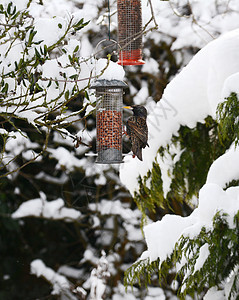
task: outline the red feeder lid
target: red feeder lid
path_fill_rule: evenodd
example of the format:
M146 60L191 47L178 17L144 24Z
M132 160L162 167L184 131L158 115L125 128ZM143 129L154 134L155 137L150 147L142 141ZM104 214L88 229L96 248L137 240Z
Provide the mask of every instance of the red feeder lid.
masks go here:
M137 60L131 59L122 59L124 60L119 60L117 63L120 65L142 65L146 63L141 59Z
M146 63L142 60L142 53L141 49L133 49L131 50L125 50L121 51L119 55L119 59L117 63L120 65L142 65Z

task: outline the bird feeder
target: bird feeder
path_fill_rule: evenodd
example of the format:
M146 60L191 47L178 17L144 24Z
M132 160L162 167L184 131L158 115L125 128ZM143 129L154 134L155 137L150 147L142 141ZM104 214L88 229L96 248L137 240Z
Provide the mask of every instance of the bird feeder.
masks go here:
M125 65L141 65L145 63L142 59L142 19L141 4L141 0L117 0L118 20L118 43L120 47L119 58L118 64Z
M97 156L96 163L107 164L122 163L122 131L123 127L122 120L123 98L123 89L128 86L122 81L118 80L107 80L98 80L90 87L96 90L96 98L97 102L96 113L96 117L97 137L96 144Z

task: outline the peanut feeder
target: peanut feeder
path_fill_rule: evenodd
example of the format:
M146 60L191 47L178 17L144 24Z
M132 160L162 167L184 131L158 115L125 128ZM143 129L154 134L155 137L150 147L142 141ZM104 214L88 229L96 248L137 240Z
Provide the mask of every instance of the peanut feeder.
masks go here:
M118 20L118 43L120 47L119 58L118 64L125 65L141 65L145 63L142 59L142 19L141 4L141 0L117 0Z
M109 164L122 162L122 132L123 128L122 119L123 95L123 89L128 86L122 81L118 80L103 80L98 80L90 87L95 89L96 91L97 106L96 111L96 119L97 135L96 148L98 156L97 155L96 163Z

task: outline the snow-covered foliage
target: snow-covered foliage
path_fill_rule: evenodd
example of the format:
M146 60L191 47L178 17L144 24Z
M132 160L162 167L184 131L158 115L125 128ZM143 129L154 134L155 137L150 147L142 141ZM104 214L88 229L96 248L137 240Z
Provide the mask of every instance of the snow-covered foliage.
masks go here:
M63 199L59 199L51 201L46 201L46 197L42 192L41 194L41 198L29 200L22 203L18 209L12 214L12 218L21 218L29 216L40 217L48 219L52 219L59 220L63 219L67 221L77 220L81 216L80 212L72 208L70 208L64 207L64 203Z
M225 282L208 284L206 274L213 262L224 268L223 260L214 261L218 254L214 239L219 240L219 229L223 228L224 239L221 248L229 258L234 253L237 259L237 249L230 239L236 239L237 230L238 192L237 187L228 187L232 181L238 179L237 163L238 149L230 140L225 147L212 154L214 161L208 173L204 170L204 186L192 179L195 190L201 189L198 198L194 192L187 193L192 185L186 175L179 172L183 182L183 197L192 200L197 207L191 214L192 208L177 210L178 215L167 215L158 221L167 212L162 204L154 216L149 211L148 224L144 229L147 251L140 226L143 209L151 208L151 202L139 212L125 187L143 200L148 197L149 189L160 199L166 198L172 191L175 165L185 158L187 146L181 143L182 125L198 139L198 124L209 116L215 118L218 103L235 93L234 98L238 96L238 48L239 34L237 29L239 24L237 0L200 0L142 1L144 36L144 66L123 68L112 61L112 49L99 48L99 42L108 37L108 4L101 0L83 0L79 1L59 0L2 0L0 6L0 134L1 138L0 175L0 215L2 219L0 232L2 264L0 273L4 288L0 293L0 298L8 299L23 298L45 298L51 293L53 298L133 300L173 299L178 292L192 294L193 284L200 277L199 292L203 284L208 289L205 299L225 299L236 284L238 267L232 262L233 270L224 276ZM120 167L120 180L118 176L118 166L96 165L93 157L84 154L94 154L96 133L94 115L95 97L89 86L98 77L106 79L118 79L126 81L129 86L124 98L126 104L144 104L148 109L149 145L143 152L143 163L127 155ZM140 270L140 262L146 263L143 268L152 275L151 286L146 290L137 286L126 292L122 284L123 274L142 253L136 273ZM117 1L110 0L111 37L117 40ZM153 275L155 268L167 268L168 281L163 288L158 288L158 279ZM176 269L167 267L166 263L173 255L177 261ZM175 270L182 276L183 286L179 287L173 275ZM228 135L227 124L223 123L224 133L223 138ZM208 140L212 141L212 127L208 131ZM124 140L124 150L128 150L127 140ZM167 149L162 156L161 147ZM41 281L35 277L42 277L46 282ZM171 144L172 139L177 139L176 143ZM238 122L234 115L233 123ZM208 162L203 160L209 170ZM226 113L230 109L224 106Z
M105 292L106 286L106 279L110 277L110 274L108 270L109 266L108 265L108 261L107 261L105 252L103 250L102 254L101 258L100 258L98 263L97 268L95 268L91 271L90 284L91 288L90 295L90 299L95 300L102 300Z
M63 276L58 274L50 268L46 267L44 263L39 259L32 261L31 266L31 273L39 277L41 276L46 278L46 280L50 282L53 286L53 289L52 294L60 294L63 292L64 294L64 290L69 290L70 284L67 279Z
M177 158L170 161L159 152L160 147L164 148L173 141L173 136L177 136L181 126L185 126L192 130L209 116L215 120L218 108L224 101L224 109L227 105L227 114L219 113L224 131L227 130L228 138L230 133L232 137L230 148L213 162L208 172L206 182L199 192L197 207L189 216L165 215L161 220L145 226L144 231L148 250L142 254L140 261L135 263L134 270L128 273L128 281L134 282L135 278L132 274L137 273L139 268L144 268L144 264L158 262L157 266L162 274L165 267L171 262L177 263L175 272L182 276L182 284L179 291L185 297L187 293L193 295L202 293L206 287L211 288L205 297L218 297L222 299L235 299L238 292L238 264L236 260L238 256L238 236L238 183L239 175L237 164L238 145L235 148L235 140L237 144L238 102L238 86L237 81L239 68L238 61L239 31L237 29L226 33L212 41L200 50L180 73L168 84L163 93L162 100L155 105L149 115L148 121L150 134L149 148L145 149L143 162L128 157L124 160L128 163L121 166L120 174L122 182L128 187L132 195L139 192L142 186L138 176L144 178L153 167L153 163L157 162L162 172L162 187L164 195L168 194L172 188L170 172L175 166L184 149L173 150ZM166 111L168 104L175 109ZM163 107L165 114L161 116ZM217 232L221 227L221 233ZM192 9L194 8L192 0Z
M180 125L187 126L190 128L195 128L197 122L204 122L204 119L208 116L216 117L216 110L219 103L223 101L225 96L229 96L230 94L225 95L226 86L224 86L230 76L236 74L239 69L239 55L237 50L239 45L239 30L237 29L211 42L195 55L189 63L167 86L162 97L161 101L150 108L151 111L148 117L148 125L150 134L149 143L150 147L144 150L144 162L135 160L130 157L125 157L126 164L121 165L120 176L122 181L132 193L138 190L138 176L144 177L147 173L148 169L152 168L152 164L157 156L157 151L161 146L165 147L170 142L172 135L176 135L179 129ZM138 170L134 172L129 176L130 170ZM169 186L167 180L165 185ZM166 189L165 193L169 192Z

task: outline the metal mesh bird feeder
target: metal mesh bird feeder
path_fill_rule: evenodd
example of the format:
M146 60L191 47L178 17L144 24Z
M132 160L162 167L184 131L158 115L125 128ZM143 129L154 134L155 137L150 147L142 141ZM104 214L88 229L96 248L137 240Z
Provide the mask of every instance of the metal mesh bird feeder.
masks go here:
M141 0L117 0L118 20L118 43L120 46L119 59L118 64L125 65L141 65L145 63L142 59L142 19L141 4Z
M96 144L96 148L98 156L96 162L104 164L118 163L122 163L122 120L123 98L123 89L128 86L122 81L118 80L98 80L90 87L96 89L96 98L97 102L96 115L97 139Z

